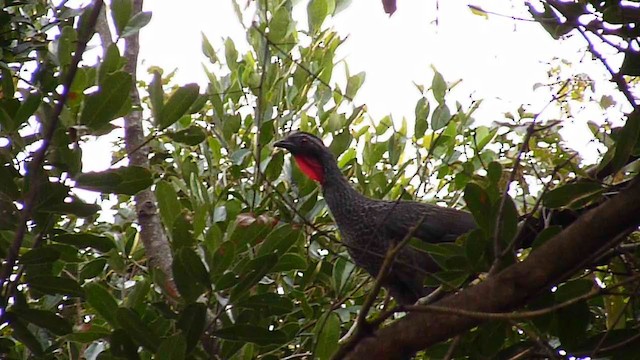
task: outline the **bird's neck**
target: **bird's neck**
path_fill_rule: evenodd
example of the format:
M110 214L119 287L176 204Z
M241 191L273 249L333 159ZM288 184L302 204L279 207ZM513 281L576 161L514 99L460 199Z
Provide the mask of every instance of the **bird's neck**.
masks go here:
M325 175L322 184L321 182L324 198L336 221L343 218L348 218L353 216L354 207L366 199L363 195L357 192L342 173L335 162L325 166Z

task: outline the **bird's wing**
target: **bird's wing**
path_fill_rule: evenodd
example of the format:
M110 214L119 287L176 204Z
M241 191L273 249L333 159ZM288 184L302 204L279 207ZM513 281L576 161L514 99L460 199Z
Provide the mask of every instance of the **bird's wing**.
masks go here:
M389 202L385 217L384 226L389 233L397 239L402 239L412 227L420 221L424 215L424 220L414 233L413 236L427 242L433 243L454 241L457 237L470 231L477 227L473 217L470 213L454 209L442 207L430 204L414 202Z

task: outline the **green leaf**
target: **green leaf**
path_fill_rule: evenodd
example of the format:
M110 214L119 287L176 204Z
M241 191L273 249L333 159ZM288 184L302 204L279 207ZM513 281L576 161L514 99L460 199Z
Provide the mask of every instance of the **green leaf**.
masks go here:
M52 263L60 258L60 253L54 249L44 246L32 249L20 256L19 260L20 264L26 265L30 265Z
M492 204L489 196L485 189L484 189L479 185L473 182L469 182L465 188L464 198L467 205L474 217L478 225L488 234L493 235L493 229L495 225L494 220L493 211L486 211L492 208Z
M6 130L13 131L18 129L20 125L27 121L36 111L40 105L42 100L42 96L38 93L29 93L21 104L13 118L12 124L12 128Z
M425 97L422 97L417 103L415 109L415 122L414 135L417 139L423 137L425 133L428 128L428 118L430 110L430 105Z
M231 298L236 299L242 296L268 273L276 263L278 259L277 254L270 254L258 257L249 261L240 275L240 281L233 289L231 293Z
M279 43L289 34L292 20L290 10L288 10L286 6L281 6L275 13L272 18L268 25L269 29L269 40L276 43Z
M210 271L213 276L217 276L221 274L231 266L235 258L235 243L232 241L225 241L220 244L211 257L216 260L210 265Z
M441 107L444 103L445 94L447 90L447 85L442 75L438 71L434 69L434 76L432 82L432 87L433 94L436 100Z
M125 27L129 21L131 17L133 10L133 5L132 0L111 0L111 13L117 36L121 36Z
M129 94L132 84L132 79L130 74L122 71L118 71L107 76L97 92L87 95L85 99L84 105L80 119L80 123L85 125L94 130L99 130L113 120L129 98Z
M599 195L603 190L602 186L595 182L580 182L576 183L570 183L554 189L546 193L543 198L543 203L545 207L553 208L568 207L575 203L580 202L583 200L592 198L595 195Z
M518 218L518 213L514 202L510 195L506 194L505 202L499 223L500 229L500 237L501 242L505 245L509 244L513 239L517 232Z
M237 64L238 52L232 39L231 38L227 38L224 43L225 49L225 59L228 67L232 70L236 69L238 65ZM220 117L223 114L219 114Z
M116 316L119 326L135 341L142 346L153 352L158 350L159 339L157 337L145 323L136 312L130 309L121 307L117 309Z
M114 43L108 47L106 52L105 57L100 65L99 69L98 78L98 83L102 85L106 76L119 70L122 66L122 59L117 45Z
M153 77L149 85L147 90L149 94L150 103L153 116L156 120L160 118L160 114L164 106L164 92L162 86L162 79L161 74L156 68L153 72Z
M301 232L292 228L289 224L275 228L271 233L270 232L260 246L256 255L257 257L274 253L277 254L282 255L301 238Z
M302 269L306 269L307 265L307 262L305 258L301 256L296 254L288 253L281 256L275 266L270 270L273 272L283 272L293 270Z
M90 261L83 266L80 272L80 277L79 275L80 280L91 279L100 275L104 272L107 261L105 258L101 257ZM85 291L86 294L86 288Z
M540 246L558 234L562 231L562 227L558 225L554 225L546 228L539 233L534 241L532 245L532 248L536 248Z
M154 359L159 360L181 360L185 359L186 353L186 342L184 336L181 334L176 334L164 339L160 344L156 353Z
M476 149L478 152L484 149L484 147L492 141L493 141L496 136L499 129L498 127L491 129L484 126L480 126L475 129L475 135L474 145L476 145Z
M12 330L12 336L27 347L34 355L39 356L43 355L43 350L41 344L31 331L30 331L26 325L17 319L13 319L9 318L9 324Z
M175 255L172 266L174 275L174 279L179 292L188 302L193 302L197 300L199 296L203 294L209 286L208 277L206 270L197 255L189 247L182 247ZM190 263L193 260L195 264Z
M357 92L360 88L364 82L366 76L365 72L361 72L357 74L350 77L349 78L347 82L346 92L346 96L351 100L353 100Z
M450 111L446 104L441 104L434 110L431 121L431 126L434 131L444 128L449 122L451 118Z
M202 51L204 55L208 58L212 65L219 61L216 53L214 49L206 35L202 31L201 36L202 34Z
M143 278L138 280L132 290L128 295L124 302L124 306L133 309L144 308L144 303L149 292L151 288L151 278Z
M309 32L312 33L317 33L325 19L329 14L329 0L311 0L308 5L307 9Z
M149 23L152 17L152 13L143 11L136 14L130 19L120 35L120 37L125 38L129 36L133 35L137 33L145 26Z
M116 315L118 308L117 302L108 290L102 286L96 283L89 283L84 286L84 290L86 294L86 299L90 306L112 326L118 326Z
M334 288L337 294L341 294L343 290L344 286L352 275L355 268L353 262L349 261L342 257L340 257L335 263L333 269L333 275L332 279L334 284Z
M618 136L615 147L615 152L611 163L612 169L616 172L626 165L630 155L632 154L638 142L638 137L640 133L640 112L635 111L629 114L626 123L619 133Z
M195 348L199 341L202 333L205 329L206 323L206 313L207 309L205 304L195 302L188 305L185 308L181 313L176 325L180 329L182 330L186 340L186 351L190 352Z
M171 234L172 246L177 249L184 247L189 247L195 245L195 239L193 235L193 222L187 217L187 213L183 212L176 217L171 230Z
M108 237L91 234L87 233L69 234L68 233L54 236L52 240L54 241L71 245L80 249L91 247L102 252L107 252L110 250L115 248L116 246L112 239Z
M36 277L30 278L28 282L29 287L46 294L56 295L57 294L79 297L84 297L84 291L76 281L72 279L48 275L42 275Z
M557 311L558 325L558 336L563 346L574 347L580 344L586 336L586 332L588 328L591 314L586 300L585 300L567 307L563 308ZM593 283L589 280L574 280L566 283L558 288L554 295L558 303L570 300L585 294L591 290Z
M317 358L321 360L330 359L337 349L339 345L338 341L340 336L340 320L336 313L332 312L327 315L326 321L319 321L315 331L317 339L316 351L314 355Z
M243 301L239 302L237 306L256 309L265 314L274 315L283 315L291 312L294 308L292 300L287 297L272 293L266 293L251 296Z
M111 334L109 341L111 355L117 358L136 359L140 359L138 352L138 347L133 341L129 335L122 329L115 329Z
M134 195L140 191L145 189L152 185L153 181L149 170L145 168L136 166L129 166L98 172L81 173L76 180L76 186L85 189L105 193L114 193L119 194Z
M72 195L69 202L63 202L53 203L45 207L41 208L41 211L46 212L62 214L71 214L76 216L85 218L90 217L96 214L101 208L101 206L96 204L87 204L82 200Z
M238 325L234 325L217 330L212 335L228 340L254 343L260 345L281 344L286 342L287 338L285 333L279 330L270 331L262 327L248 324L242 324Z
M192 282L198 283L204 287L210 289L209 274L206 268L199 257L192 248L184 247L177 251L176 256L181 258L182 262L186 265L188 273Z
M196 83L191 83L178 88L170 97L164 105L162 109L159 113L159 117L156 121L161 131L162 130L173 124L186 114L193 103L195 102L199 95L199 87Z
M165 134L173 140L190 146L194 146L199 144L205 140L207 135L205 131L200 127L196 125L193 125L185 129L175 132L168 132Z
M73 330L72 325L63 318L50 311L17 307L11 310L12 314L25 321L48 330L56 335L61 336L71 333Z
M161 217L165 225L168 229L172 229L175 220L182 213L182 205L179 200L176 192L172 185L163 180L156 184L155 192Z
M333 136L332 144L328 147L334 155L339 156L347 150L351 144L353 137L346 127L345 129L338 134Z
M466 240L464 243L465 254L468 263L473 271L477 273L487 272L490 267L490 257L492 253L492 248L482 230L478 229L475 229L467 235Z

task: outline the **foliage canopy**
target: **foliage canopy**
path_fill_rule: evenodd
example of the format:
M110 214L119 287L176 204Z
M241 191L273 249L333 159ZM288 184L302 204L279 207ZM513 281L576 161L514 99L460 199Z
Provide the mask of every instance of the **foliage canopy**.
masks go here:
M640 55L631 44L639 35L638 8L629 3L544 1L530 13L558 42L567 35L584 36L588 51L603 63L631 108L623 127L613 127L605 111L613 103L592 97L592 84L609 80L550 74L551 106L567 109L573 104L600 102L602 118L590 125L595 141L607 150L595 166L585 167L578 155L564 147L557 131L566 119L549 120L524 106L515 114L494 114L505 119L490 126L476 125L474 114L482 102L457 102L449 92L455 85L436 71L431 84L416 86L421 95L412 120L372 119L364 106L353 102L366 77L339 66L335 54L344 39L325 24L348 1L310 0L307 5L308 24L299 24L292 16L292 1L263 0L249 3L254 23L245 30L250 49L240 53L230 37L219 50L203 37L207 86L177 84L160 68L149 69L150 82L136 80L134 51L138 32L152 19L137 0L113 0L105 13L99 0L82 9L36 0L4 3L0 15L0 252L3 260L0 276L0 354L5 358L217 358L230 359L329 358L367 349L357 336L339 350L338 341L355 322L368 296L377 296L374 307L366 309L372 332L412 323L406 313L445 312L442 308L400 309L382 293L372 295L373 281L349 260L317 185L306 177L271 145L294 128L322 136L357 189L369 197L394 200L424 197L451 207L466 207L474 216L480 228L452 244L409 243L432 255L443 270L429 277L429 285L460 294L505 272L562 240L568 227L596 207L604 209L638 173L640 116L633 91L640 68ZM466 315L450 309L449 319L472 317L479 322L432 342L417 344L421 359L593 356L630 359L639 352L637 220L623 228L568 273L554 277L527 293L524 299L499 309L485 308ZM98 173L82 172L83 148L96 137L115 139L112 168ZM116 136L123 116L129 133L131 123L146 131L142 142ZM110 212L77 196L76 188L99 192ZM599 48L611 48L624 58L619 70L611 67ZM110 41L106 16L111 17L116 43ZM547 261L561 264L564 254L557 253ZM161 236L149 229L156 218ZM98 61L80 61L99 51ZM241 19L249 13L238 9Z

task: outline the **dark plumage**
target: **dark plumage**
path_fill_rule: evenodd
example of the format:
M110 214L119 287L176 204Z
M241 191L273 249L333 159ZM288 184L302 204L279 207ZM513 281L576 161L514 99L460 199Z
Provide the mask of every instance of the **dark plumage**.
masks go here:
M356 191L342 174L333 155L320 139L311 134L303 132L295 132L273 145L290 151L304 173L321 184L324 197L341 233L343 241L356 264L366 270L373 276L377 275L389 246L401 241L412 227L426 214L425 219L413 236L429 243L452 242L459 236L476 228L472 215L466 212L425 203L409 201L386 201L367 198ZM427 254L407 246L398 253L395 262L383 284L400 304L412 304L430 292L422 285L426 274L439 270L438 266Z

